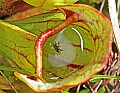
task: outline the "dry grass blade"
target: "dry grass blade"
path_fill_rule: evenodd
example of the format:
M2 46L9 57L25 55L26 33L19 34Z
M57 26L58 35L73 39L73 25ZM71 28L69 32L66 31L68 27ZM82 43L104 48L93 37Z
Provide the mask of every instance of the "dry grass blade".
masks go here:
M15 93L19 93L17 91L11 83L7 78L1 70L0 73L6 80L15 92Z
M116 42L119 50L120 52L120 35L119 26L117 13L116 8L116 4L115 0L108 0L109 10L109 12L111 20L113 26L113 30L115 35Z
M105 0L103 0L101 5L100 8L100 12L102 12L105 2Z

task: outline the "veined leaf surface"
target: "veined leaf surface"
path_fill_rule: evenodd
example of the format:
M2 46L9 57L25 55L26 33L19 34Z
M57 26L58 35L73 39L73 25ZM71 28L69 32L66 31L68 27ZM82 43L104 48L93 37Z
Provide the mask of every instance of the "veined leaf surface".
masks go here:
M29 4L36 7L40 7L44 9L50 9L48 10L52 9L55 9L54 5L55 3L66 4L71 4L77 2L79 0L22 0Z
M108 60L109 53L111 48L111 39L110 35L112 30L111 25L109 21L105 16L95 9L89 6L85 5L74 5L68 4L70 5L64 5L56 6L59 8L63 10L66 15L66 18L72 12L79 14L80 21L79 19L79 21L72 24L65 28L60 32L51 37L46 41L44 45L43 64L43 76L47 83L46 83L42 85L37 82L33 81L30 86L27 80L21 77L21 75L16 73L20 79L26 83L33 89L36 85L40 86L34 91L41 92L59 90L63 89L67 87L70 87L78 85L78 84L86 82L93 75L103 69L103 68L106 64ZM39 15L25 19L24 19L20 21L11 22L11 24L1 21L0 22L0 39L1 37L0 46L1 51L0 53L6 57L10 58L16 66L30 72L34 73L35 72L36 62L35 53L34 46L35 48L35 43L41 32L56 26L66 19L63 13L53 12L55 13L48 13ZM81 38L83 42L83 50L81 49L82 45ZM10 25L14 24L18 26ZM12 36L11 38L9 37Z

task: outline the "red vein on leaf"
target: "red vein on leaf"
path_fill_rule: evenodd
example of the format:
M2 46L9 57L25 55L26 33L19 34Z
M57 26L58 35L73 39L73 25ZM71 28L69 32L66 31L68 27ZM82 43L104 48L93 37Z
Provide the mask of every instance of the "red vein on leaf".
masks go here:
M73 68L78 69L78 70L83 68L84 66L79 65L75 64L70 64L66 66Z
M85 27L75 24L71 24L77 26L85 30L86 31L93 37L92 32L93 31L89 30L91 28L87 29ZM83 22L87 27L89 27L88 24L87 24Z
M16 63L11 57L7 56L8 55L4 52L0 50L1 53L5 55L8 59L10 59L11 62L12 60L12 65L16 66L17 67L21 67L17 64ZM23 64L22 62L21 64Z
M35 23L36 24L48 22L56 22L60 21L61 22L63 20L54 20L50 19L50 20L45 21L47 20L43 21L45 20L42 21L32 22L20 23L23 24L30 24Z
M27 56L19 52L15 49L3 44L0 45L6 46L5 47L10 49L22 56L26 59L29 64L31 64L35 69L35 66L31 63L33 62L29 62L31 61L27 58Z
M20 30L17 29L12 27L12 25L7 25L4 23L0 22L3 26L7 27L17 32L19 32L23 34L25 34L25 36L28 35L28 36L32 36L32 37L37 39L38 37L35 35L28 32L24 30L19 28ZM3 30L7 32L8 31L10 30ZM32 40L31 39L31 41L32 41Z
M88 50L87 51L91 52L93 51L88 48L83 47L84 50ZM81 47L81 45L75 44L71 44L76 47Z
M17 46L17 44L11 40L4 38L4 40L8 41L14 45L15 47L24 48L25 49L26 48L30 48L27 46ZM1 36L0 38L2 38Z

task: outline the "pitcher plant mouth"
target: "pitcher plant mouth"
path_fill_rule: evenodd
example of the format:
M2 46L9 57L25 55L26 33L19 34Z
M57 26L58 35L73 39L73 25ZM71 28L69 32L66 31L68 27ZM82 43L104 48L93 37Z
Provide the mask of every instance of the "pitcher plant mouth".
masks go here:
M42 72L42 62L43 48L44 42L49 38L55 34L61 31L68 26L73 23L79 21L80 17L79 19L79 15L73 12L73 14L71 15L64 21L55 27L52 28L45 31L41 33L39 38L36 42L35 46L36 56L36 64L37 62L36 67L36 74L41 77L43 77ZM40 81L37 79L36 77L37 81Z
M76 86L83 83L87 81L95 74L100 71L104 68L108 61L108 57L111 49L111 44L112 40L110 40L109 45L109 51L106 57L99 59L102 60L98 63L94 63L92 61L91 65L87 65L87 67L86 67L83 65L68 64L66 60L66 62L62 61L57 57L59 55L48 55L49 61L49 62L53 62L55 67L59 67L63 66L67 64L68 67L73 68L75 67L78 70L82 70L80 69L84 70L79 73L77 73L77 72L70 77L64 78L67 82L67 84L65 84L64 80L61 79L61 81L58 80L58 81L50 83L45 80L43 73L43 49L45 41L47 40L54 35L59 32L63 33L61 32L63 31L70 25L77 22L85 23L85 25L89 27L86 23L87 22L90 24L93 24L88 21L85 21L87 20L81 18L81 16L77 13L74 12L70 10L62 9L66 15L66 20L62 21L61 23L54 27L46 30L47 31L42 32L37 40L35 44L35 48L36 62L36 68L35 72L38 76L42 78L42 80L35 78L34 80L27 78L28 77L17 72L15 72L15 75L20 78L20 80L24 82L31 88L35 91L38 92L47 92L54 91L54 90L58 91L65 88ZM68 42L70 46L78 47L78 45L82 52L87 51L91 52L90 53L94 51L94 49L92 50L85 48L83 44L84 39L76 28L73 27L72 30L76 32L79 37L80 43L80 45L73 44ZM102 37L92 35L92 33L87 29L83 27L79 26L80 27L90 33L91 37L93 37L93 41L94 43L99 39ZM78 81L75 80L73 81L77 83L74 83L70 81L70 80L72 76L72 80L76 74L80 80L81 77L82 79L79 84L78 82ZM57 80L59 77L56 76L56 77L49 78L52 79ZM109 21L101 14L99 15L102 15L103 19L107 20L108 23ZM61 64L57 65L56 60L60 62L61 62ZM89 78L83 79L86 75L90 77ZM55 42L59 42L59 40L58 41L57 40L57 38ZM99 12L93 9L95 11L98 13L100 13ZM55 50L58 52L60 52L57 49ZM112 33L112 29L111 27L111 31ZM112 39L111 35L110 38L111 39ZM55 48L56 48L55 44L54 47ZM70 5L71 7L70 3L68 6ZM85 69L86 73L84 71ZM97 60L92 60L95 61ZM88 71L86 70L89 69ZM94 65L92 65L93 63ZM70 13L67 13L68 12ZM62 49L61 50L62 52ZM92 69L91 67L92 66ZM29 83L30 82L32 83Z

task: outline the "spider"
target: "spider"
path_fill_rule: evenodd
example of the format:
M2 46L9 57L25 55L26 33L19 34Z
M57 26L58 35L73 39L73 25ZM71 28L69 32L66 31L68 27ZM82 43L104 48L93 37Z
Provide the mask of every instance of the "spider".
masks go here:
M53 45L54 48L57 53L60 54L62 52L60 51L64 51L60 48L60 43L55 41Z

